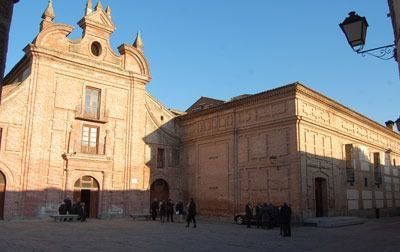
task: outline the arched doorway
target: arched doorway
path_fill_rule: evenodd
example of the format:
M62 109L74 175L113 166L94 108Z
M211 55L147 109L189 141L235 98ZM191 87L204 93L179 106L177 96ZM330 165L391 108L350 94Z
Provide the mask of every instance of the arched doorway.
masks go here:
M151 184L150 191L150 201L151 203L154 198L157 198L157 200L168 200L169 198L169 186L167 182L165 180L161 179L157 179Z
M0 220L3 220L4 218L4 202L5 198L6 184L6 179L4 174L0 171Z
M73 197L74 202L77 201L85 202L86 207L87 205L88 213L88 217L91 218L97 218L98 214L99 189L99 185L97 181L97 180L90 176L83 176L75 182L74 186L74 190Z
M327 192L327 183L326 179L318 177L319 178L315 178L315 201L316 213L316 217L320 217L327 216L328 210L328 206L327 201L328 203Z

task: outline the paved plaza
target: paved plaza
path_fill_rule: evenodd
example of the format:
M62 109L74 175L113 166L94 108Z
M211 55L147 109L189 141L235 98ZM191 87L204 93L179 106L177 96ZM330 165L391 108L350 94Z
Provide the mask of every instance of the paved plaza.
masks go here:
M255 228L247 229L246 227L227 222L212 220L200 220L197 228L187 228L181 223L161 223L157 221L133 221L129 219L99 220L89 220L83 223L58 223L48 220L0 221L0 252L17 251L127 251L337 251L400 251L400 217L376 219L366 219L366 224L335 228L322 228L298 226L293 227L292 232L293 236L289 238L281 237L277 228L272 230L264 230Z

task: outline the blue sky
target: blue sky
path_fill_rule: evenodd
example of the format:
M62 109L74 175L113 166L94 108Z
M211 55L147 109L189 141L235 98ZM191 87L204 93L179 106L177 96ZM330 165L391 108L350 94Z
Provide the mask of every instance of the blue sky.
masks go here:
M252 94L298 81L352 109L382 124L387 120L394 120L399 117L400 91L399 74L395 60L383 61L370 56L356 55L348 45L338 25L352 9L368 19L369 26L366 49L393 43L394 39L386 1L340 0L331 1L311 0L306 1L286 0L277 1L257 0L204 0L200 1L190 0L102 0L103 7L110 5L114 22L117 28L112 37L111 44L115 50L121 43L133 43L136 32L141 30L145 48L145 53L151 68L152 80L148 87L149 92L168 107L184 110L202 95L224 100L245 93ZM7 72L11 69L23 55L22 49L33 40L38 32L42 14L47 4L47 0L21 0L15 7L8 54ZM76 29L70 37L77 38L82 35L77 23L83 16L86 0L53 0L56 17L55 22L73 25Z

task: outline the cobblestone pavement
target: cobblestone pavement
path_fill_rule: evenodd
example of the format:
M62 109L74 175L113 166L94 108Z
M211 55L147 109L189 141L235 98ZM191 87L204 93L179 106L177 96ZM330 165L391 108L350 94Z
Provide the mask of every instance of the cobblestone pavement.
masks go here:
M0 252L17 251L104 251L225 251L338 251L400 251L400 217L393 217L389 218L373 219L366 220L366 224L336 228L323 228L296 226L292 230L292 237L280 237L278 228L271 230L251 229L231 223L206 220L200 220L197 228L187 228L181 223L161 223L157 221L133 221L129 219L99 220L89 220L83 223L58 223L48 220L0 221Z

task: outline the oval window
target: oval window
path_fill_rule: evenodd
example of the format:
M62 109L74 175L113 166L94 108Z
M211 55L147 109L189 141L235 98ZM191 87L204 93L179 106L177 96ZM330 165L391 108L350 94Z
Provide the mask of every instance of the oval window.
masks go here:
M98 42L93 42L91 45L91 51L94 56L100 56L101 54L101 49L102 51L101 44Z

